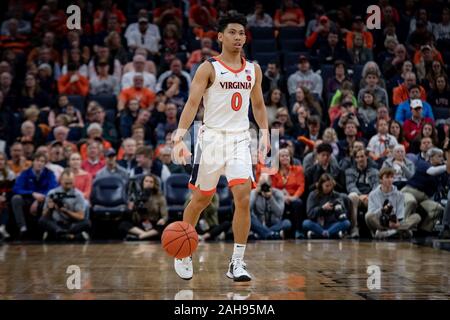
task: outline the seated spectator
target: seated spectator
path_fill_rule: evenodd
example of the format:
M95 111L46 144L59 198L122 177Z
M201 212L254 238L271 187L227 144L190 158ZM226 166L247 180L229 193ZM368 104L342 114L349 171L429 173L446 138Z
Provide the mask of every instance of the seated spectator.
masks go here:
M402 126L399 122L395 120L391 120L389 123L389 133L394 136L399 144L403 145L406 151L409 152L410 145L408 141L405 139Z
M204 57L205 53L209 56L216 56L220 54L217 51L213 50L213 41L211 38L206 37L202 38L200 44L201 48L193 51L190 55L188 60L186 64L186 69L190 69L196 64L198 64L206 60L202 58Z
M151 60L147 60L148 56L147 51L143 48L137 48L135 51L135 56L143 56L145 59L144 69L143 72L148 72L156 76L157 72L155 63ZM124 75L129 72L136 71L135 69L135 65L133 61L126 63L123 68L123 73Z
M443 76L438 76L435 81L433 85L434 89L429 92L427 99L432 107L437 108L445 108L450 109L450 88L447 77Z
M349 168L345 171L348 196L351 202L351 213L350 218L353 225L350 236L352 237L359 237L358 218L358 209L367 210L368 202L368 196L371 190L373 190L378 184L378 169L368 166L368 154L366 150L357 150L352 153L355 160L355 166Z
M61 174L64 170L64 168L60 163L59 165L58 160L61 160L64 155L62 151L61 145L58 143L55 144L58 146L57 155L56 153L57 157L55 157L55 151L52 155L50 151L52 146L48 145L43 145L39 146L36 150L36 153L44 153L47 157L47 161L45 165L45 167L51 171L52 171L55 176L56 181L58 181ZM54 163L53 160L57 160Z
M161 192L158 177L152 174L145 174L143 177L132 183L129 189L128 199L129 199L128 207L131 213L131 215L123 220L119 225L119 229L123 236L130 240L133 239L139 240L151 238L156 236L160 236L168 221L168 211L165 197Z
M170 175L174 173L186 173L184 166L177 164L174 163L171 158L172 148L166 144L165 146L160 149L159 158L163 166L167 167L168 171ZM164 184L165 182L169 176L162 176L161 179ZM166 170L164 170L164 173L166 173Z
M395 36L387 35L386 35L384 39L383 46L384 44L384 50L383 50L378 54L377 59L377 63L381 64L385 61L389 59L392 59L395 55L395 47L399 44L398 40Z
M52 107L48 115L48 119L47 119L49 127L54 128L56 125L56 118L59 114L63 113L63 109L67 107L68 104L69 106L69 100L67 96L63 94L58 96L56 104Z
M8 26L7 35L0 35L0 48L3 50L10 50L18 55L24 55L28 51L31 44L28 40L28 36L19 33L18 25L19 21L16 19L11 19Z
M365 24L363 18L360 16L355 16L353 20L352 29L352 31L347 32L346 37L346 45L347 49L351 49L355 46L354 45L355 34L358 33L362 35L362 41L365 47L369 49L373 49L373 37L371 32L366 30ZM374 60L372 59L374 58L370 59L368 60Z
M119 29L119 33L126 25L126 18L123 12L118 8L116 4L113 4L113 0L103 0L100 9L96 10L94 14L93 29L94 33L99 33L107 29L106 22L108 20L105 18L114 15L117 19Z
M408 60L407 60L403 62L403 63L400 71L389 79L387 87L387 91L389 92L393 92L394 88L404 83L407 75L412 72L413 73L414 68L412 62ZM411 77L408 81L412 81Z
M344 90L341 94L339 89L334 96L336 96L339 92L339 98L335 100L333 97L332 106L328 110L328 114L331 125L343 114L349 113L347 109L353 110L353 114L356 110L357 104L356 98L355 100L352 91ZM358 125L359 127L359 122Z
M361 87L361 88L358 94L358 102L361 103L362 101L363 96L366 91L370 91L374 94L376 101L385 105L389 108L389 100L388 95L385 89L384 89L379 86L379 82L380 80L377 74L373 72L368 72L364 78L366 85L365 87Z
M433 147L426 152L426 160L418 160L415 164L416 169L412 178L408 180L406 185L401 191L405 197L405 219L416 213L419 205L425 210L425 214L419 227L426 232L432 232L437 219L443 214L443 207L437 202L433 201L433 196L437 190L439 183L439 176L445 174L447 170L445 164L443 164L443 151Z
M345 127L345 123L350 120L355 123L359 131L365 131L364 129L365 124L363 120L357 112L356 105L354 105L349 95L343 95L342 104L339 109L335 108L335 110L338 110L337 116L331 124L337 133L339 139L343 139L345 135L344 131Z
M105 159L105 166L97 172L96 176L95 177L96 181L98 179L115 176L120 178L127 182L128 180L128 172L117 163L117 155L115 150L111 148L104 151Z
M426 100L426 93L423 87L416 84L416 75L412 72L405 74L405 81L401 84L394 88L393 93L393 105L399 105L403 102L407 100L412 98L410 94L411 89L414 88L419 90L419 98L422 100Z
M101 132L97 131L91 133L91 137L94 136L107 140L107 142L114 146L118 145L119 135L115 126L114 123L106 119L106 113L103 107L99 105L96 101L91 101L88 106L87 115L87 124L85 127L86 131L83 133L83 137L89 136L87 130L91 124L95 123L99 125L101 129ZM80 149L82 156L84 156L82 149ZM105 147L108 144L104 143ZM108 146L106 149L110 147Z
M283 98L281 90L277 88L274 88L269 91L266 95L265 99L265 103L267 111L268 121L269 125L274 121L278 110L280 108L286 107L285 105L285 101L283 101Z
M350 62L354 65L363 65L369 61L373 61L373 54L371 49L365 44L364 39L364 35L358 32L354 32L351 47L347 49Z
M362 119L366 125L367 125L375 120L376 120L377 110L379 105L374 92L373 91L369 89L365 89L360 102L357 110L358 114Z
M435 24L433 30L434 36L439 48L440 47L445 48L446 44L450 44L450 9L447 5L447 7L443 8L440 22Z
M12 194L12 190L16 176L12 170L8 167L6 154L4 152L0 152L0 241L9 238L10 236L6 229L6 227L9 217L9 213L10 207L9 205Z
M315 115L322 116L322 109L320 105L312 94L307 88L303 87L297 87L295 91L295 100L292 104L292 108L291 113L294 114L298 113L298 109L302 106L306 108L311 115Z
M309 109L304 106L301 106L296 109L296 113L295 113L297 117L296 121L294 123L293 133L294 137L297 137L304 136L308 135L308 129L307 122L310 118L311 116L309 110ZM320 119L319 118L318 123L319 124L320 123Z
M392 150L398 143L395 137L388 133L389 131L388 122L383 119L378 119L376 127L378 133L372 137L369 142L367 149L369 152L369 156L374 160L378 162L380 166L386 158L391 155Z
M345 122L345 124L343 128L345 137L339 140L337 144L337 145L339 149L339 155L336 157L340 160L347 156L352 156L351 150L353 145L356 141L361 141L364 145L364 143L361 138L358 137L358 126L356 122L352 119L350 121L350 119Z
M64 64L63 65L61 72L62 75L66 75L68 72L68 64L72 64L76 65L78 73L86 78L88 78L89 77L87 64L82 60L81 51L79 48L72 48L69 53L69 56L65 55L63 57Z
M155 24L157 24L162 30L167 24L171 23L175 24L180 29L183 24L183 15L182 10L174 5L173 0L166 0L161 2L161 4L153 10L153 15Z
M98 77L97 71L97 67L100 62L107 61L109 65L108 72L117 79L121 79L122 75L122 67L121 63L117 59L113 57L108 47L102 45L94 47L96 50L95 54L88 64L89 74L89 78L93 78L96 74Z
M145 174L153 174L160 178L163 174L162 170L168 170L167 167L163 167L161 163L158 159L153 160L153 149L149 146L140 146L136 151L136 157L137 167L133 168L130 174L130 178L133 178L138 175ZM164 175L170 175L170 173L164 173Z
M187 93L180 90L180 84L181 82L179 77L174 75L172 75L167 79L166 83L167 87L167 90L165 90L164 94L167 98L167 104L170 103L174 104L177 106L177 110L181 111L183 108L188 98L188 94Z
M127 171L128 175L130 174L133 169L137 166L136 157L136 148L137 150L136 141L132 138L127 138L122 142L123 154L122 158L116 162Z
M72 143L67 140L69 133L70 129L64 126L59 126L55 128L53 132L55 138L54 142L59 142L65 148L70 148L73 152L77 152L78 150L76 145Z
M420 134L425 123L429 123L433 125L433 121L431 118L422 116L422 111L423 107L422 101L418 99L415 99L410 102L412 116L404 122L403 126L404 134L405 138L410 142L411 142Z
M323 82L322 78L310 68L309 60L304 54L299 57L298 69L300 69L288 77L288 91L290 95L295 94L297 87L305 87L313 93L321 96L322 92Z
M90 196L92 189L92 176L86 171L84 171L81 167L82 162L81 155L77 152L70 154L69 163L69 167L72 172L74 176L74 187L80 191L83 195L85 200L88 201L90 200Z
M14 142L10 147L9 151L11 158L11 159L7 161L7 163L8 167L12 170L16 177L20 175L21 172L27 169L32 166L32 161L26 159L24 152L23 144L20 142Z
M426 44L421 46L420 50L416 50L414 57L414 62L417 72L417 76L419 81L423 82L426 78L427 75L432 68L433 62L437 62L441 64L445 64L444 63L441 53L435 48L430 45Z
M124 110L121 112L120 117L120 131L121 137L126 138L130 137L132 133L131 130L132 127L138 117L139 113L140 113L147 110L144 109L140 109L139 102L138 100L130 100ZM148 112L146 114L150 115Z
M105 165L105 160L100 158L100 155L102 151L101 148L100 144L97 140L93 139L95 140L89 140L87 144L87 159L82 162L81 168L86 171L94 178L96 177L97 172L101 170Z
M351 81L348 74L347 67L346 63L342 60L336 60L334 63L334 74L333 78L329 78L326 87L327 88L326 93L327 97L330 98L335 94L337 90L341 89L344 81Z
M163 144L165 141L165 139L167 132L172 132L176 130L178 126L177 111L177 107L176 105L172 103L168 103L166 107L165 115L165 119L166 118L164 123L159 123L156 128L157 145L158 144Z
M336 26L329 19L326 15L321 15L318 20L318 22L314 29L312 33L310 33L307 37L305 41L305 46L309 49L315 52L322 46L327 43L328 33L332 30L336 30Z
M17 137L17 141L24 142L32 142L35 147L40 145L44 143L44 138L41 131L40 127L35 125L35 123L29 120L25 120L22 124L20 128L20 134L18 138Z
M197 0L192 6L189 11L189 26L193 29L193 33L199 38L206 37L213 39L216 37L217 33L214 29L216 23L217 15L217 11L214 7L209 1L203 0Z
M280 9L277 9L274 16L274 24L276 28L287 27L305 27L305 17L303 11L294 1L290 0L283 0Z
M131 100L138 100L141 108L149 108L153 107L156 97L155 93L151 90L144 87L144 78L142 74L138 73L133 76L133 86L127 89L123 89L120 93L117 108L119 113L124 109L126 104Z
M392 156L388 157L383 163L382 168L393 168L393 182L396 187L400 190L405 186L407 181L414 175L415 169L415 165L411 160L406 157L405 147L401 143L393 148Z
M78 73L78 68L73 64L68 64L68 70L67 74L60 77L58 81L58 91L60 94L71 95L75 95L86 96L89 92L89 82L87 78L83 76Z
M415 30L410 29L410 33L407 39L406 38L407 47L410 52L413 52L418 49L422 46L433 41L432 26L431 22L417 21L416 28ZM429 29L426 28L428 23ZM415 19L413 18L412 22Z
M47 93L41 90L37 81L35 75L31 74L32 73L28 73L25 77L25 82L19 100L20 105L25 108L29 107L31 105L37 105L40 110L45 111L50 111L50 99Z
M405 203L404 194L397 190L396 186L393 184L395 173L394 169L390 168L384 168L379 172L380 185L369 194L368 211L365 216L366 223L372 235L376 239L382 239L391 237L398 233L406 233L406 236L412 237L412 229L415 229L421 220L420 216L415 213L405 217Z
M308 186L309 191L311 192L316 189L316 184L319 180L320 176L325 173L329 174L333 177L336 182L337 189L344 191L345 189L344 177L338 165L337 161L335 162L331 161L333 149L329 144L323 143L318 145L316 153L316 160L313 165L306 170L306 182Z
M251 230L256 233L259 239L284 239L285 235L284 234L291 228L292 224L289 219L283 219L284 208L285 204L283 192L275 188L272 188L270 179L267 174L262 174L258 182L256 189L251 191L250 198L251 226Z
M339 36L338 32L334 31L330 31L328 34L327 43L319 49L318 55L320 63L327 64L332 64L336 61L341 61L350 62L351 57L349 55L346 49L343 44L339 40Z
M384 76L381 71L379 66L378 65L375 61L369 61L364 64L364 65L361 76L361 81L360 79L359 87L362 88L366 87L368 84L366 81L367 74L369 73L373 74L374 73L377 75L378 79L378 83L377 83L382 89L386 89L386 84L384 80Z
M86 241L90 239L88 232L90 228L90 224L89 220L85 219L85 201L83 195L78 189L74 188L74 174L70 169L66 169L61 175L60 186L50 190L46 196L42 216L39 220L39 224L44 231L43 240L47 240L49 234L57 239L72 240L78 240L82 239Z
M111 148L113 148L112 147L111 143L102 137L103 130L100 125L100 124L94 122L89 125L87 129L87 142L82 144L80 148L80 153L82 157L83 160L87 159L87 150L89 143L89 141L95 140L101 143L103 150L107 150Z
M54 30L57 36L60 36L64 33L65 29L64 27L66 23L66 16L62 10L58 8L58 0L47 0L41 8L36 14L33 21L32 30L33 34L38 35L43 35L44 32L48 30Z
M421 98L420 87L416 85L412 85L409 89L409 98L405 101L398 105L395 116L395 120L403 124L408 119L412 117L411 105L412 101L417 100L421 102L422 106L422 117L432 119L434 122L434 117L432 109L430 105L426 101Z
M109 50L113 61L118 61L121 65L125 65L129 60L128 53L126 49L124 47L122 43L122 39L120 34L116 31L112 31L106 36L104 40L105 44Z
M344 195L339 193L334 190L336 183L333 177L328 174L322 174L316 184L316 189L309 194L307 202L307 209L306 209L308 218L303 223L303 228L307 233L307 238L310 239L314 237L325 238L343 238L345 231L349 229L351 224L348 218L349 209L348 200Z
M24 18L24 14L23 9L19 7L16 7L10 11L13 11L8 13L10 14L6 15L10 17L9 19L5 19L1 25L1 35L10 35L9 31L11 22L12 23L16 23L17 21L17 33L20 34L25 35L29 35L31 32L31 23L25 19Z
M35 225L44 205L45 197L50 190L57 187L57 183L54 173L45 167L48 160L46 153L35 153L32 166L21 173L17 178L13 188L13 195L11 202L16 224L22 238L27 235L28 227L32 228Z
M124 73L121 83L122 89L127 89L133 87L133 81L136 74L141 74L144 78L144 87L155 92L156 80L155 76L151 73L145 70L146 66L146 59L143 55L136 54L133 58L133 70L128 72Z
M158 91L167 89L167 85L166 83L168 78L172 75L177 75L180 80L180 90L187 93L189 89L191 81L190 75L186 71L182 70L182 63L180 59L173 59L170 64L170 70L163 72L159 77L157 82L156 89Z
M92 76L89 81L90 87L90 95L117 95L119 92L119 86L118 79L113 76L109 74L109 65L106 61L102 61L97 64L97 73Z
M333 128L328 128L324 130L322 138L323 143L331 144L333 151L332 155L337 158L339 154L339 148L337 142L338 142L338 138L336 132Z
M255 1L253 14L249 14L247 17L247 26L248 28L255 27L273 27L274 23L272 17L264 11L264 6L262 2L260 1Z
M159 41L161 40L161 36L158 28L155 24L149 23L148 17L140 17L138 20L138 26L137 30L130 31L130 33L126 36L128 48L133 51L139 47L145 48L151 56L155 56L159 55Z

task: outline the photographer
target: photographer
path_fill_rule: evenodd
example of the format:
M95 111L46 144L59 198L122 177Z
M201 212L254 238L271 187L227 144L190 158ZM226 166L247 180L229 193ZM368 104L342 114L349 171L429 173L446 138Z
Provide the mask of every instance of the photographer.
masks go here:
M416 213L412 214L405 218L405 213L404 194L399 191L395 185L393 185L396 172L393 168L386 167L381 169L379 174L380 184L375 190L371 191L369 195L368 212L365 217L366 223L374 238L381 239L391 237L399 232L403 232L410 237L412 236L412 229L416 228L421 220L420 216Z
M128 207L130 211L130 215L123 220L119 226L119 231L129 240L140 240L147 239L152 237L159 236L167 223L168 219L168 212L165 198L160 189L159 180L154 174L147 174L140 178L136 179L130 182L129 193L129 203Z
M289 219L282 219L284 209L285 205L283 192L277 189L272 188L268 174L262 174L259 180L257 188L251 192L250 199L251 221L251 230L257 234L260 239L279 239L284 238L284 233L291 228L292 224Z
M85 219L85 203L83 195L80 191L74 188L74 173L69 169L65 169L61 175L60 180L60 186L50 191L47 196L45 202L42 216L39 221L39 225L45 230L43 240L47 239L49 233L58 239L73 240L89 240L88 232L90 228L90 222Z
M307 212L308 218L303 223L303 227L307 233L307 237L312 238L314 236L325 238L337 237L342 238L345 231L349 229L351 224L348 219L349 205L349 201L346 196L335 191L334 190L336 183L333 177L327 173L320 176L316 189L308 196L307 205Z

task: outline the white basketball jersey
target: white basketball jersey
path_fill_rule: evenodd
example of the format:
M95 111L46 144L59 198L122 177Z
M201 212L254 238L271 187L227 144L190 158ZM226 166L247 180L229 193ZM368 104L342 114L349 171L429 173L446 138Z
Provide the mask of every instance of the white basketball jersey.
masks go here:
M242 59L242 67L238 70L234 70L227 66L217 58L213 57L208 60L213 65L215 72L215 78L213 83L205 92L203 96L203 104L205 109L203 122L206 127L221 130L232 131L249 130L249 125L248 110L250 102L250 94L255 82L255 68L253 63Z

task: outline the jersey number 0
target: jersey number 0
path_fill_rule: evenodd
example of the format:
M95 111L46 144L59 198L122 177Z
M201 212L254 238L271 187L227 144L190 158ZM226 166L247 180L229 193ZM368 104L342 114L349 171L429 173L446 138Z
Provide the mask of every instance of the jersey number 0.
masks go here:
M238 92L237 92L233 94L231 100L231 106L234 111L239 111L242 105L242 95Z

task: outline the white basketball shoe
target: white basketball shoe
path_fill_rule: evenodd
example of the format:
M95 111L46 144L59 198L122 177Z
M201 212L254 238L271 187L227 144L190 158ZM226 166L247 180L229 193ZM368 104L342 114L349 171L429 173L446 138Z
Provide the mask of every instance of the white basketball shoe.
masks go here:
M251 276L246 269L246 265L244 261L240 259L234 259L236 260L231 260L229 266L226 276L231 279L232 279L237 282L244 282L252 280Z
M193 268L192 257L191 256L181 259L174 258L174 267L176 272L179 277L185 280L189 280L192 279L193 275Z

